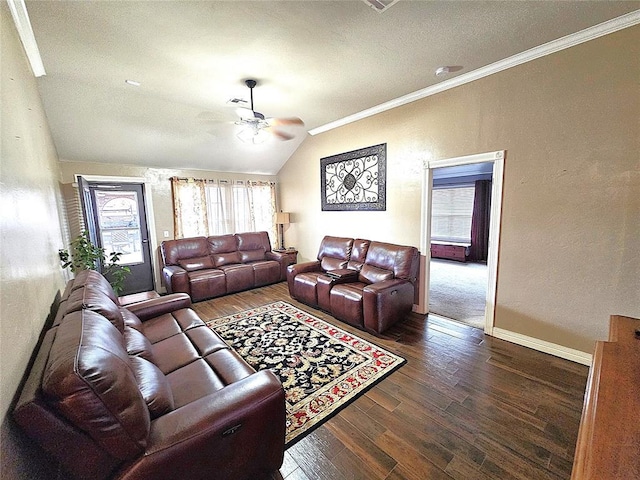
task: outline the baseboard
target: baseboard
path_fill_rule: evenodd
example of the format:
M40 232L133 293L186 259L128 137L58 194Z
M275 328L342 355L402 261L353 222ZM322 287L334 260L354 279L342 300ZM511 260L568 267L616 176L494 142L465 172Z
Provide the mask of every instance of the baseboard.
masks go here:
M497 338L504 340L565 359L591 367L592 359L592 355L588 353L555 344L542 340L503 329L493 327L491 335Z

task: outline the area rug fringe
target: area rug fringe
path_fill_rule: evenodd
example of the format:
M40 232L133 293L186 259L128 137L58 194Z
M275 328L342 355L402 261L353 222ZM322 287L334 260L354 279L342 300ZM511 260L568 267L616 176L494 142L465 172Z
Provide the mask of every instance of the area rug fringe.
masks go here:
M405 363L405 359L355 335L339 328L285 302L276 302L210 321L206 323L256 370L271 369L281 381L286 393L287 420L286 437L287 448L294 444Z

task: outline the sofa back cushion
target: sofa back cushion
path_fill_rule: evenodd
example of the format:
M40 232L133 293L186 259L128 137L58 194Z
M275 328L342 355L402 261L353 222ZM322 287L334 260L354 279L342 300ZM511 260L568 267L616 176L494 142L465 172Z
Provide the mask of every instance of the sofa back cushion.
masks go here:
M346 268L353 270L360 271L362 268L366 259L368 248L370 244L370 240L360 239L354 239L353 246L350 258Z
M271 245L269 237L266 231L260 232L248 232L235 234L237 241L237 249L240 251L250 251L261 250L266 252L271 250Z
M210 256L206 254L206 256L183 259L179 260L178 264L183 268L188 271L194 271L206 269L215 268L214 262Z
M72 280L69 295L74 291L83 287L89 285L107 295L114 303L118 304L118 298L108 280L100 273L94 270L84 270L77 273L74 279Z
M216 267L220 267L225 265L234 264L238 264L242 263L240 252L236 251L232 252L212 254L213 260Z
M179 265L181 260L206 257L209 254L207 238L203 237L193 237L174 240L163 241L161 244L161 252L163 261L165 265Z
M416 247L398 245L387 243L372 241L369 246L365 262L362 271L365 271L365 266L371 266L383 270L392 272L392 278L408 280L415 284L419 261L419 253Z
M234 252L238 250L237 240L236 236L232 234L227 235L211 236L207 238L208 246L208 253L214 256L217 254Z
M370 284L392 279L394 278L393 271L380 268L370 265L364 264L361 269L358 277L360 282Z
M171 411L174 409L174 398L168 381L165 376L155 364L141 357L133 356L129 358L140 390L149 410L150 418L154 419Z
M84 287L73 290L65 304L65 314L78 311L85 309L96 312L108 319L118 330L121 334L124 330L124 322L120 307L98 287L97 288L88 282Z
M265 249L259 249L257 250L239 251L240 257L242 263L246 263L260 261L265 260Z
M149 411L140 391L123 342L123 336L111 322L97 313L87 310L67 314L58 327L42 378L42 390L49 402L76 427L85 432L114 457L123 460L138 456L144 451L150 429L150 418Z
M348 262L353 248L353 238L325 236L320 245L317 258L321 264L321 268L326 271L331 270L346 268Z

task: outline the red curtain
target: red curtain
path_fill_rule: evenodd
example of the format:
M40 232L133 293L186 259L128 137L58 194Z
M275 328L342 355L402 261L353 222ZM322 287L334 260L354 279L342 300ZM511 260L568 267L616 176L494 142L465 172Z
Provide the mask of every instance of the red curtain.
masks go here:
M474 205L473 210L471 230L471 243L469 257L470 261L487 261L488 253L489 227L490 221L491 199L491 188L492 184L491 180L477 180L475 184Z

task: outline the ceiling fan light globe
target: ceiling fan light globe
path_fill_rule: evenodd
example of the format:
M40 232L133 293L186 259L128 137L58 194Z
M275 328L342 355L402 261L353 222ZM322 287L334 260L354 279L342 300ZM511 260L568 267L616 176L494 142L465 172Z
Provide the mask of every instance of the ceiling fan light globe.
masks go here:
M269 137L269 133L266 131L262 129L261 129L257 131L252 140L252 143L256 144L260 144L265 142Z
M245 126L238 132L236 136L240 140L244 143L253 143L253 138L255 137L256 133L254 129L250 126Z

